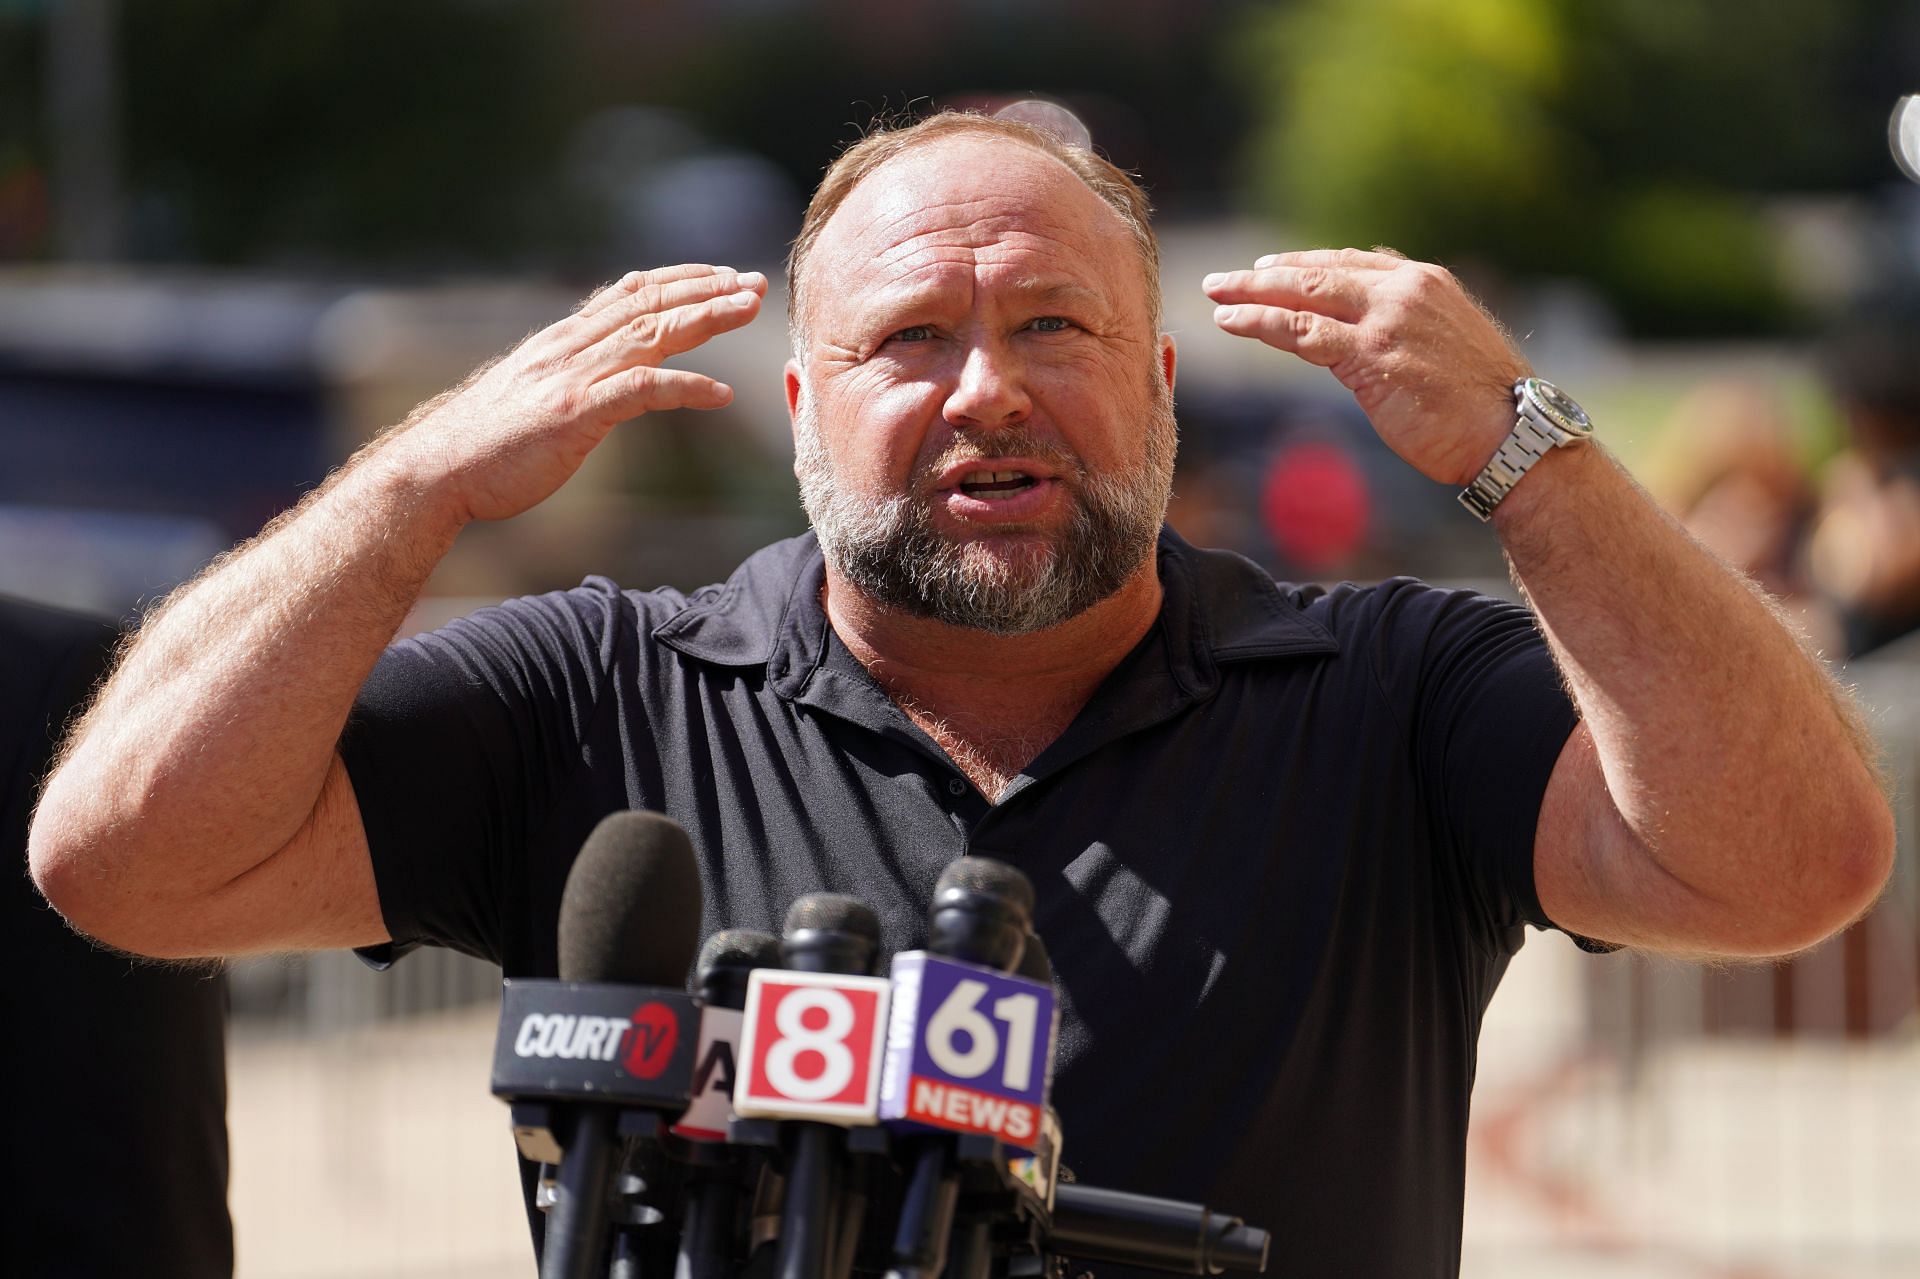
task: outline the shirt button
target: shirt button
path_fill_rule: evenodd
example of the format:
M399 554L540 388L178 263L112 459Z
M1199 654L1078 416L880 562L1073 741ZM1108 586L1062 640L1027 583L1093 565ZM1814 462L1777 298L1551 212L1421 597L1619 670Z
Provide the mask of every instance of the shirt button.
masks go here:
M947 789L950 795L957 797L964 795L968 789L968 783L963 779L955 777L949 779L947 783Z

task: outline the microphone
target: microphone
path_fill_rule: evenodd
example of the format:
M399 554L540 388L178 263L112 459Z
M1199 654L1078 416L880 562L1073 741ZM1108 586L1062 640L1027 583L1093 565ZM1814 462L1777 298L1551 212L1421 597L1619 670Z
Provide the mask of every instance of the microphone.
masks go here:
M780 965L780 939L760 930L730 929L714 933L702 948L691 981L692 992L701 1003L700 1028L692 1084L692 1099L686 1112L671 1130L675 1135L694 1142L718 1143L727 1141L748 982L752 970Z
M609 1218L607 1196L619 1136L629 1131L621 1113L631 1107L654 1112L654 1124L632 1124L632 1133L651 1136L661 1112L677 1114L686 1108L699 1021L696 1004L679 989L697 943L702 899L697 864L685 830L659 814L629 811L610 814L593 830L571 868L562 895L558 932L559 980L506 980L491 1090L513 1103L516 1140L526 1158L559 1165L541 1255L541 1279L585 1279L602 1267Z
M1266 1267L1270 1241L1269 1232L1246 1226L1240 1218L1217 1214L1203 1206L1068 1183L1057 1186L1046 1250L1082 1260L1104 1261L1183 1274L1217 1275L1226 1271L1261 1273Z
M779 965L780 941L768 933L745 929L720 931L708 939L696 964L692 988L703 1004L690 1107L671 1131L691 1144L686 1155L691 1168L684 1192L680 1240L674 1279L729 1279L733 1274L734 1228L739 1209L743 1159L740 1152L726 1144L737 1072L737 1052L750 972Z
M1031 883L1021 871L1006 863L983 857L965 857L950 864L938 879L931 904L928 952L1005 972L1017 970L1030 939L1034 896Z
M968 857L951 864L939 879L931 906L928 949L896 955L892 967L895 989L880 1110L882 1118L993 1138L1026 1149L1039 1146L1057 1014L1049 964L1044 982L1008 975L1027 955L1034 899L1031 884L1017 868L991 859ZM936 1279L946 1267L961 1180L953 1136L943 1133L911 1138L910 1172L893 1238L888 1279ZM977 1223L964 1232L954 1268L970 1275L986 1265L985 1239ZM1046 960L1035 940L1038 964Z
M876 1116L890 982L870 976L880 939L879 921L870 908L852 897L820 892L799 898L789 911L780 948L786 970L758 969L750 977L734 1109L739 1115L798 1120L787 1134L787 1180L775 1269L778 1279L823 1279L852 1250L836 1248L841 1137L830 1125L869 1124Z

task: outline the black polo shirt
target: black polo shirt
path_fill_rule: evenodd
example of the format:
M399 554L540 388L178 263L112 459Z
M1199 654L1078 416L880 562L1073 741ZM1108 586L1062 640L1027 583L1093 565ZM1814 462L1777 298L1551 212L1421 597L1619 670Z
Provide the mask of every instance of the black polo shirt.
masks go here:
M364 689L342 748L363 811L385 917L397 949L437 943L499 961L510 974L553 975L559 898L573 854L602 815L626 807L662 810L686 827L702 860L706 927L777 928L794 897L824 888L859 895L880 913L889 950L919 945L933 882L951 860L971 852L1009 860L1030 875L1064 1003L1055 1091L1069 1164L1089 1183L1211 1203L1275 1232L1274 1272L1294 1276L1453 1276L1458 1268L1466 1124L1480 1018L1527 922L1548 927L1532 885L1531 850L1541 793L1576 718L1528 612L1506 603L1404 580L1324 591L1281 586L1241 557L1190 548L1169 530L1159 544L1163 612L1069 728L991 805L885 695L834 635L819 604L823 560L811 535L765 548L722 584L693 593L625 591L597 577L571 591L509 602L391 648Z

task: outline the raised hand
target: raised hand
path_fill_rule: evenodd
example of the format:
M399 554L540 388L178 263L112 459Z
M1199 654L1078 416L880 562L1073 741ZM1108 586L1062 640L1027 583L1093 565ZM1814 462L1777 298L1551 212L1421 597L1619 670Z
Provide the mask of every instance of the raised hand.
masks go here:
M1354 395L1380 436L1398 455L1430 478L1461 486L1471 481L1502 442L1515 420L1512 384L1529 370L1500 327L1445 269L1384 251L1342 249L1281 253L1260 258L1253 269L1207 275L1202 288L1216 302L1215 323L1228 333L1253 338L1330 370Z
M732 388L697 372L662 367L662 362L755 318L767 285L764 275L705 265L682 265L630 274L587 299L574 314L534 334L455 388L420 407L392 445L399 457L465 521L509 518L537 504L559 488L617 423L650 411L680 408L713 409L731 402Z

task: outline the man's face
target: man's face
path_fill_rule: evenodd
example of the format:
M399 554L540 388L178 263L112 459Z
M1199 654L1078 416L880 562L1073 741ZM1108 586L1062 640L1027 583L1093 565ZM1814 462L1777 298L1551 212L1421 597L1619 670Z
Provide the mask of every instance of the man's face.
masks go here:
M802 499L834 571L878 604L1001 635L1054 626L1117 591L1151 555L1170 490L1174 448L1171 343L1153 332L1140 260L1122 219L1057 160L1016 143L962 134L898 158L865 178L827 223L807 263L809 312L787 382Z

